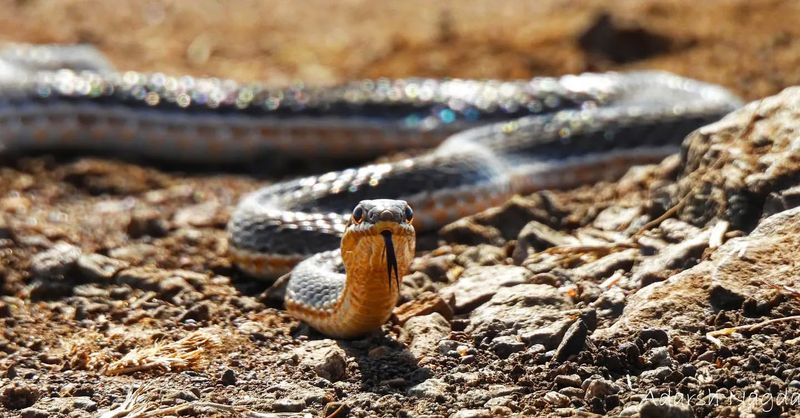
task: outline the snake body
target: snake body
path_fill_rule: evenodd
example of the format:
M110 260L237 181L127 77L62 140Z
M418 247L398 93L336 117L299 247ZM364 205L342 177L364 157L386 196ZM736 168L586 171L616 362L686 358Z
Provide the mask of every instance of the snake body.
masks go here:
M224 80L114 71L94 49L80 46L62 47L24 45L0 50L0 152L11 154L40 149L68 148L191 162L237 162L257 157L366 158L407 148L435 147L421 156L287 181L264 187L243 198L232 214L228 227L231 257L243 271L255 276L275 277L292 270L285 303L291 313L331 336L352 337L372 330L386 319L397 301L397 287L386 281L388 252L381 232L394 231L395 276L404 274L413 255L413 240L398 231L413 228L398 217L389 224L355 224L350 210L356 205L392 212L408 203L417 213L412 225L418 230L430 230L466 215L497 205L512 195L548 188L562 188L620 176L630 165L656 161L676 151L684 135L740 106L740 100L723 88L663 72L603 73L514 81L437 80L429 79L370 80L329 87L296 86L279 89ZM360 241L365 225L376 228ZM383 196L405 201L372 201Z

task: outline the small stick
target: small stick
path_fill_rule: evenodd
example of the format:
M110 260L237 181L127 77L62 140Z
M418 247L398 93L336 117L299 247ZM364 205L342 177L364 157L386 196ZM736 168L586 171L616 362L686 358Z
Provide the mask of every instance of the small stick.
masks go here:
M717 346L718 348L723 346L722 342L716 337L721 336L730 335L738 331L747 331L756 329L760 327L774 323L795 320L800 320L800 315L786 317L767 320L759 323L732 327L710 332L706 334L706 338Z

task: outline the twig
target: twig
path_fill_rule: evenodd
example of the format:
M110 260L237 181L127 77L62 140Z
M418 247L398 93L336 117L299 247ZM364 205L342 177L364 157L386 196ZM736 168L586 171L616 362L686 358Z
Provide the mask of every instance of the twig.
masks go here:
M721 336L731 335L739 331L750 331L761 327L767 325L775 323L796 320L800 320L800 315L786 317L767 320L759 323L726 328L720 330L708 332L705 337L719 348L723 346L722 342L716 337Z
M228 405L211 402L200 402L196 401L188 404L180 405L180 409L174 412L179 412L195 408L208 408L233 413L246 418L310 418L312 414L304 413L263 413L253 411L245 407Z
M655 219L647 223L643 226L635 233L633 234L632 239L637 239L647 231L659 225L665 220L672 217L675 214L686 204L691 196L691 194L686 194L681 200L671 207L661 215Z
M339 413L343 410L345 406L344 404L340 404L338 408L326 417L327 418L333 418L337 417Z
M792 296L795 297L800 298L800 290L794 288L787 285L781 285L773 284L772 286L777 289L788 293Z

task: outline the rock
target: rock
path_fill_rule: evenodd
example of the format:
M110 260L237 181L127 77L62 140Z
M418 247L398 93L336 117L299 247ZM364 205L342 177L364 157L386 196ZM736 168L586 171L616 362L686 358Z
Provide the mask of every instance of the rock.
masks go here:
M569 397L558 392L550 391L545 394L543 398L545 402L555 407L565 407L569 405L570 401Z
M592 398L604 398L609 395L618 393L621 390L614 383L605 379L599 378L590 380L586 384L585 400L588 400Z
M332 382L338 381L345 377L346 373L346 355L344 351L334 340L326 339L322 340L310 341L293 351L300 359L300 367L305 367L310 368L315 371L317 375Z
M520 341L518 337L512 336L501 336L494 339L491 344L492 351L499 357L504 359L509 357L512 353L523 351L527 345Z
M306 404L304 400L300 399L287 398L283 398L275 401L272 406L275 412L299 412L303 410Z
M697 359L699 361L713 362L715 360L716 356L715 352L711 350L708 350L698 356Z
M302 400L307 406L313 404L324 404L332 400L331 396L326 391L324 388L302 384L301 387L291 392L288 398Z
M640 378L647 381L661 382L667 379L672 373L671 368L666 366L662 366L656 368L652 370L648 370L641 373Z
M155 245L140 242L111 249L109 252L110 257L128 262L133 265L138 265L143 263L147 260L153 259L159 256L163 251L162 249Z
M503 241L500 231L493 227L475 223L471 218L462 218L441 228L439 232L440 238L449 243L456 243L468 245L489 244L497 246L502 245Z
M694 415L689 405L687 404L686 399L676 399L666 398L668 399L648 400L641 403L638 410L639 416L641 418L693 418Z
M450 390L450 385L437 378L430 378L408 389L407 394L414 397L431 399L435 400L439 398L443 398Z
M399 298L400 303L405 304L419 298L422 295L426 293L435 293L438 288L431 278L424 273L419 271L416 271L403 277L401 282L400 299Z
M517 238L517 244L512 255L515 264L520 265L531 254L555 246L573 244L580 242L576 238L553 229L546 225L536 221L529 221L522 230Z
M556 349L554 357L556 361L562 362L566 360L571 356L577 354L584 349L589 330L589 328L583 319L578 319L567 330L560 344Z
M205 302L201 302L191 306L188 310L181 315L178 319L181 322L185 322L188 320L193 320L199 322L204 322L210 320L211 316L211 311L212 309L209 303Z
M455 313L459 314L469 312L473 310L493 297L501 287L508 287L524 283L531 277L532 273L523 267L511 266L479 266L466 269L454 284L440 290L440 294L446 299L451 297L455 298Z
M189 292L194 291L194 287L188 282L184 276L170 274L158 281L156 290L164 299L169 299L183 292Z
M669 341L669 337L667 331L662 329L654 328L646 328L648 329L643 329L638 332L638 340L643 344L647 343L648 341L652 340L656 342L658 346L666 346Z
M199 322L203 322L208 321L211 317L211 306L206 302L202 302L195 304L180 316L178 317L178 321L185 322L189 320L193 320Z
M598 229L608 231L619 231L623 230L632 224L636 219L642 215L643 211L641 206L626 207L614 205L603 210L597 215L592 223L593 226Z
M459 345L458 341L443 339L437 345L437 350L440 354L447 355L451 352L455 352L455 351Z
M583 399L585 395L585 391L581 388L569 387L565 387L558 390L558 393L569 397L573 399Z
M52 415L48 411L38 408L30 407L23 409L20 413L20 418L48 418Z
M0 242L7 240L13 242L17 240L17 235L15 231L9 224L4 214L0 214Z
M466 268L480 266L485 266L502 264L505 261L507 257L505 248L483 244L469 247L456 257L456 263Z
M492 417L503 417L510 416L513 414L513 410L509 407L505 406L494 406L490 407L490 413Z
M449 375L451 382L461 384L467 387L475 387L480 385L484 380L478 372L456 372Z
M158 292L163 298L168 299L182 292L187 292L195 290L194 286L189 282L200 283L207 280L207 277L198 273L182 270L164 270L151 267L135 267L120 271L116 276L116 282L119 284L125 284L135 288L154 291Z
M770 417L780 417L784 407L792 405L790 402L783 402L775 397L761 395L763 396L747 396L736 408L739 417L757 417L761 418ZM791 396L790 395L785 398L790 400Z
M493 397L498 397L507 396L515 394L524 393L525 389L519 386L513 385L499 384L489 385L490 391L490 395Z
M520 333L520 337L528 346L540 345L548 349L554 349L561 341L565 333L574 322L574 319L568 318L565 319L557 320L544 327L533 330L528 330L524 332Z
M670 356L668 347L664 346L651 349L646 355L648 365L658 367L665 366L669 367L673 367L675 363Z
M221 383L226 386L236 385L236 377L235 372L231 369L226 369L223 373L220 379L220 383Z
M73 268L81 255L81 249L73 245L63 242L59 242L50 249L46 251L38 253L31 258L31 272L34 278L43 280L52 279L63 279Z
M173 219L174 225L183 226L206 227L215 226L221 224L216 220L217 214L221 209L221 204L215 200L208 201L184 207L180 209L174 214Z
M444 254L446 255L430 256L426 256L420 257L414 260L410 268L412 272L422 272L434 282L442 282L446 283L450 281L450 271L457 267L461 268L455 264L456 255L452 254Z
M156 209L137 209L132 212L126 231L131 238L135 239L147 236L157 238L166 236L169 230L169 226L163 218L162 214Z
M97 411L97 404L87 396L78 396L76 397L45 397L40 399L32 406L24 409L20 411L21 417L35 417L33 418L69 415L73 415L76 410L84 411L83 415L87 412L93 412Z
M720 283L716 283L712 285L709 294L709 303L718 310L733 310L741 308L748 296L727 287Z
M565 216L568 211L558 207L557 203L549 199L550 193L545 191L527 197L514 196L501 206L489 209L474 216L476 222L485 225L490 225L498 229L505 240L512 240L516 238L524 226L531 220L536 220L546 224L553 225L558 224L558 220Z
M491 411L488 409L463 409L449 416L452 418L488 418L492 417Z
M11 410L18 410L30 407L38 400L41 395L40 391L36 386L26 384L14 383L5 386L0 393L0 405Z
M554 381L558 387L581 387L582 381L579 375L575 374L570 374L568 375L557 375L554 379Z
M635 269L631 280L635 283L639 283L639 287L645 287L653 283L659 282L668 278L672 272L690 267L697 263L697 261L709 244L710 230L704 230L704 231L684 241L668 246L660 251L657 255L647 258Z
M800 206L800 185L796 185L788 188L788 189L772 192L768 195L763 208L762 217L767 217L780 212Z
M494 397L488 400L484 405L486 407L506 406L506 407L515 405L513 396L508 395L502 396Z
M411 318L419 316L425 316L435 312L448 321L453 318L454 313L450 303L436 293L430 292L424 292L415 299L405 303L394 309L393 314L397 322L402 325L406 323Z
M800 167L797 163L797 131L800 118L800 87L790 87L776 95L752 102L728 115L720 121L697 130L686 138L682 154L682 168L673 201L684 201L678 213L680 219L695 225L703 225L715 218L729 221L732 229L750 230L760 218L764 202L771 193L779 193L788 186L796 184L791 179L797 179L800 174Z
M408 320L404 327L411 339L409 346L409 350L415 358L421 362L428 357L432 356L437 352L437 348L440 341L449 337L451 332L450 323L438 313L433 313L428 315L414 317Z
M635 249L628 249L613 253L601 258L570 270L575 279L594 280L601 280L610 276L618 270L629 271L633 266L639 257L639 250Z
M494 294L490 300L473 311L470 316L470 322L465 331L471 333L477 337L490 335L494 338L500 335L525 335L533 331L550 325L556 321L564 319L569 313L562 310L568 305L565 299L556 288L547 285L535 284L520 284L510 287L502 287Z
M670 218L664 220L659 224L658 228L665 240L671 242L681 242L696 236L702 232L702 230L695 226L677 219Z
M77 263L78 272L89 280L94 281L108 280L112 278L121 270L130 266L127 262L115 259L98 254L83 254L78 258Z
M610 316L615 317L622 313L625 306L625 302L626 294L620 287L614 286L603 292L600 295L594 302L590 303L590 307L598 310L598 315L601 316L606 317Z
M674 330L674 336L696 338L697 333L706 331L703 325L698 323L697 318L713 317L719 308L712 304L712 296L723 290L728 294L746 295L757 301L768 301L774 298L775 287L796 285L791 277L800 277L800 266L796 262L796 248L800 248L800 208L795 208L765 218L748 236L728 240L712 254L711 258L688 270L679 273L662 282L641 289L628 298L628 304L619 319L608 328L596 331L592 338L600 339L621 336L647 328L660 328ZM771 278L768 286L764 281L765 276Z

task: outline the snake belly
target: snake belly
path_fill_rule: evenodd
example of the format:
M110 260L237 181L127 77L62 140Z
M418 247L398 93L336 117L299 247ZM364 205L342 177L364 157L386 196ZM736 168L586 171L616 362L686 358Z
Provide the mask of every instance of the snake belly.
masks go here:
M260 157L303 157L313 162L323 158L366 158L410 148L434 147L423 155L276 183L245 196L234 211L228 225L230 255L235 263L249 275L273 278L286 273L303 260L293 272L289 284L320 284L313 297L301 292L286 300L289 311L322 331L367 307L371 294L365 277L353 277L344 270L338 248L354 205L363 200L386 198L405 200L416 212L414 228L429 231L459 218L502 203L512 195L550 188L563 188L620 176L631 165L653 162L677 151L681 140L694 129L714 121L741 105L740 99L721 87L658 71L570 75L517 81L408 79L359 81L331 87L294 86L280 89L231 81L114 71L93 48L15 45L0 51L0 154L12 155L39 150L63 149L205 163L248 161ZM370 331L343 323L334 334L351 336ZM365 302L359 305L336 303L355 291ZM396 294L380 311L371 315L387 317L396 299ZM302 311L314 310L315 316L305 315Z

